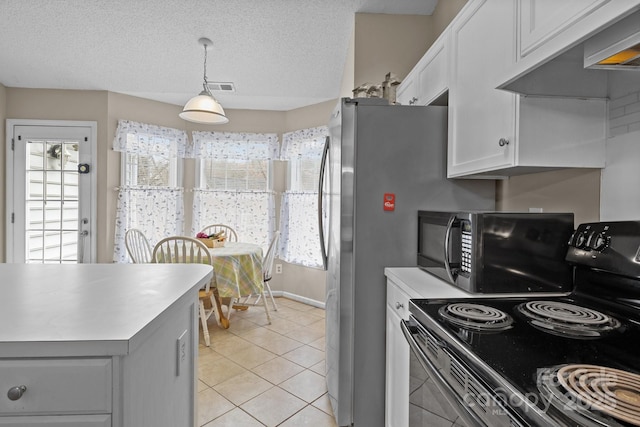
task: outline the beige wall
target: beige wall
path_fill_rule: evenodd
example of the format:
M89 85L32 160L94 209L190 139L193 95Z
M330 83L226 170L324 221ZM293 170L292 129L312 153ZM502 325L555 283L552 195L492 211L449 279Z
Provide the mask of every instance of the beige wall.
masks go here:
M407 75L424 54L435 39L432 32L432 20L431 16L415 15L403 15L369 14L356 14L355 20L354 65L354 87L367 83L380 84L384 81L386 73L393 72L400 81Z
M544 212L571 212L575 214L574 221L576 225L580 223L599 221L600 185L600 169L566 169L562 170L511 177L507 180L497 182L496 206L498 210L507 211L527 211L531 208L542 208Z
M467 2L467 0L439 0L432 16L432 36L434 40L439 36L458 13L463 8Z

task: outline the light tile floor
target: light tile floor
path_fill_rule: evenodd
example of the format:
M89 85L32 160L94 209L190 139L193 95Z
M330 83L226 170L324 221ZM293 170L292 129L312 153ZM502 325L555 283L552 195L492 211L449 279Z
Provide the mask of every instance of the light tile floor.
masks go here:
M325 321L324 310L284 298L276 298L278 311L271 310L272 324L268 325L263 307L257 306L245 311L232 311L229 330L220 329L212 317L209 324L211 347L205 347L201 331L198 361L198 425L209 427L236 426L251 427L271 426L296 427L301 426L336 427L327 393L324 374L325 364Z

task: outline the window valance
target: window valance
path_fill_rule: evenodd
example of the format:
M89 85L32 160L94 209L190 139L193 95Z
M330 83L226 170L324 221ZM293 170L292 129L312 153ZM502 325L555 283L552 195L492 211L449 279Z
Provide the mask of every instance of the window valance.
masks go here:
M114 150L129 153L143 155L164 155L173 158L183 158L187 156L188 138L186 132L182 130L141 123L125 120L119 120L113 144Z
M204 159L204 158L218 160L268 160L277 159L279 147L277 134L238 133L226 132L206 132L192 131L193 143L193 157Z
M325 140L329 133L327 125L313 128L299 130L283 134L283 143L280 158L283 160L292 160L297 158L312 159L320 159L325 144Z

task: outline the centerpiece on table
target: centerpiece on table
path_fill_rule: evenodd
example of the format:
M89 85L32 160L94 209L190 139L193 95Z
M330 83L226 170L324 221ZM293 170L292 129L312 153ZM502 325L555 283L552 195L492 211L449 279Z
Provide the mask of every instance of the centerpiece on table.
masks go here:
M207 234L202 232L197 233L196 238L204 243L207 247L214 248L224 247L224 245L226 238L225 231L223 230L216 233L211 234Z

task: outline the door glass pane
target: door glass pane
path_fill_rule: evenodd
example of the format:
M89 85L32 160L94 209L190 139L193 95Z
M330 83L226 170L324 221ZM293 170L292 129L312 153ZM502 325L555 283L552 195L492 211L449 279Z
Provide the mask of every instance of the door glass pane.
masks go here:
M63 172L63 200L78 200L78 172Z
M26 171L26 186L27 184L26 194L29 199L42 199L44 192L43 181L44 183L44 173L40 171Z
M40 264L44 258L44 254L43 250L44 246L44 236L41 230L38 231L31 231L27 232L26 236L27 240L27 247L26 262L29 263L35 262Z
M36 170L44 170L44 150L44 142L34 142L36 143L27 144L27 161L26 165L27 169Z
M78 201L65 201L62 206L62 228L66 230L76 229L78 225Z
M59 201L48 201L44 206L44 216L45 220L44 229L47 230L59 230L61 226L62 213L61 209L62 203Z
M78 234L75 230L73 231L63 231L61 234L61 254L60 259L63 261L77 261L77 254Z

